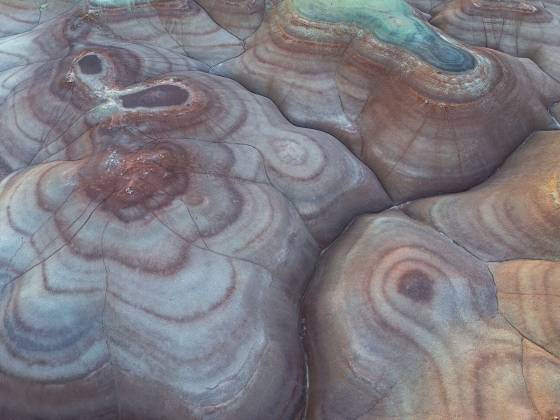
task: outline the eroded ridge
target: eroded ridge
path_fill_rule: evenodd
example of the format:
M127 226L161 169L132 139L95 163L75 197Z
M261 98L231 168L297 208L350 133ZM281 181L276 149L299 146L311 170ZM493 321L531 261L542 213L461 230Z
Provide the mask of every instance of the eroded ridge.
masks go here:
M464 190L482 181L493 172L514 149L534 130L548 128L554 124L547 111L548 106L560 99L559 85L530 62L518 60L491 50L465 47L429 25L415 9L400 1L365 2L361 1L313 2L285 0L272 9L257 32L246 41L246 53L213 67L212 71L238 80L250 89L273 99L289 119L299 125L321 129L335 135L374 170L394 200L400 202L428 195Z
M433 9L431 23L453 36L473 45L488 47L502 51L515 56L532 58L543 70L560 82L560 72L558 68L560 63L560 7L550 2L542 2L511 0L455 0Z
M501 261L519 258L528 259L545 259L556 260L560 259L560 199L560 167L556 158L560 150L560 135L558 131L536 133L507 160L497 173L481 185L465 193L431 198L415 202L405 208L406 212L432 225L437 229L474 254L489 261Z

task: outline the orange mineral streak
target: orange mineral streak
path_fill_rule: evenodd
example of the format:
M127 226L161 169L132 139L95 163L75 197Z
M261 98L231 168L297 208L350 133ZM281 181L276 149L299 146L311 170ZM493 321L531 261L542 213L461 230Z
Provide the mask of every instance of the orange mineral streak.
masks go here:
M556 208L560 208L560 176L556 175L551 175L545 183L542 189L544 190L545 194L551 198L553 204Z

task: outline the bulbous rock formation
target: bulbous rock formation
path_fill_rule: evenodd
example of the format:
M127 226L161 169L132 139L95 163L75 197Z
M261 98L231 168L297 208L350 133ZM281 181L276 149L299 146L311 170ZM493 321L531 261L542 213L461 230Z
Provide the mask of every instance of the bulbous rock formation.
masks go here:
M540 66L552 76L560 81L560 71L549 64L550 60L560 62L560 9L550 9L548 3L542 2L511 0L454 0L436 8L432 11L434 15L431 23L458 39L473 45L489 47L516 56L533 58Z
M404 208L407 213L430 224L470 252L488 261L498 261L516 259L537 259L560 260L560 168L557 157L560 152L560 131L538 132L521 146L489 180L465 193L430 198L412 203Z
M305 308L310 379L308 419L360 419L408 418L520 418L529 419L550 418L560 410L560 360L524 338L498 312L493 281L487 265L432 229L394 210L379 215L360 217L324 255L307 294Z
M0 186L0 279L3 328L0 332L0 368L3 391L0 395L1 412L11 418L139 418L270 418L296 418L304 406L305 371L299 338L297 304L321 246L331 241L353 215L389 202L370 171L328 135L290 126L267 99L256 97L232 82L193 71L193 75L136 85L122 91L113 90L105 100L114 102L97 113L98 124L48 162L8 175ZM93 58L80 69L98 69Z
M94 125L95 121L87 121L88 112L104 103L103 92L114 91L168 72L190 70L203 70L207 68L204 64L161 48L115 41L107 43L105 37L96 31L83 19L74 17L55 22L37 30L11 38L6 38L0 45L0 180L12 171L40 161L37 156L54 143L64 141L70 144ZM47 32L54 36L48 45L41 42ZM29 56L21 55L19 50L30 51Z
M477 418L554 419L560 415L560 211L560 131L530 133L536 129L560 127L560 87L557 0L543 2L423 0L323 0L0 0L0 419L293 419L297 419ZM486 48L470 48L451 38L441 28L464 40L528 58L517 58ZM465 15L478 33L465 32ZM484 34L499 36L491 42L479 41Z
M2 57L0 104L0 176L0 317L0 417L21 419L128 418L298 418L304 410L306 377L303 352L299 336L298 304L321 248L329 244L355 215L392 205L373 173L330 135L289 125L270 100L252 94L233 81L206 74L204 64L159 46L113 38L84 16L72 14L24 34L5 38L0 47ZM39 41L47 32L54 36L52 44L44 45Z
M557 132L538 132L523 144L489 180L467 192L421 200L402 206L404 212L393 210L376 215L360 217L324 254L305 298L306 340L310 372L309 419L369 418L414 418L421 412L423 418L555 418L560 411L560 318L557 312L560 282L560 241L558 157L560 138Z
M551 127L553 123L547 109L553 101L560 99L560 85L544 74L531 62L518 60L490 50L466 48L427 24L411 7L400 1L366 2L359 0L322 1L286 0L270 11L259 29L246 43L247 51L240 56L212 68L212 72L235 78L252 90L272 98L289 119L299 125L317 128L335 135L375 171L393 199L398 202L433 194L463 190L484 180L534 129Z
M157 139L175 139L184 143L191 139L244 145L263 155L272 182L294 201L295 205L309 223L320 244L325 245L339 232L339 224L366 210L379 210L390 205L390 201L374 175L349 154L332 136L315 131L294 128L286 121L268 99L253 95L233 81L188 70L200 68L200 64L187 59L133 44L125 49L117 43L112 47L103 47L94 42L70 46L60 60L52 60L48 63L32 63L22 70L14 66L0 74L8 83L0 109L3 132L0 141L0 175L26 166L52 160L71 160L80 159L114 144L125 146L150 143ZM358 206L349 196L339 201L349 190L362 197ZM153 74L167 73L164 79L149 79ZM327 213L337 222L321 222ZM318 193L321 189L330 197L323 201ZM334 187L344 178L347 188ZM19 87L15 96L11 85ZM25 116L25 127L19 122Z
M130 153L116 149L84 161L48 163L6 179L1 192L2 232L2 324L0 356L3 388L0 405L8 418L75 418L119 417L128 418L200 418L259 418L273 409L282 416L292 416L301 409L304 374L297 332L297 290L319 249L292 205L274 188L266 184L262 170L254 173L235 168L211 175L195 172L176 147L163 145ZM56 402L76 392L76 397L60 406ZM98 386L91 389L93 377Z

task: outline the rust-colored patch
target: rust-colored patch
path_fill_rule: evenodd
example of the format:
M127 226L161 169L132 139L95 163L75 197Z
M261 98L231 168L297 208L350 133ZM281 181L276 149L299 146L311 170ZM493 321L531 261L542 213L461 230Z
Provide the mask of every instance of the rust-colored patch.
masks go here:
M86 193L92 200L103 200L103 207L113 213L122 220L127 221L139 218L149 212L165 206L172 202L176 196L185 191L188 185L188 170L190 166L187 154L177 146L172 144L162 144L155 147L134 151L127 151L117 147L111 147L106 151L89 159L80 170L80 182Z

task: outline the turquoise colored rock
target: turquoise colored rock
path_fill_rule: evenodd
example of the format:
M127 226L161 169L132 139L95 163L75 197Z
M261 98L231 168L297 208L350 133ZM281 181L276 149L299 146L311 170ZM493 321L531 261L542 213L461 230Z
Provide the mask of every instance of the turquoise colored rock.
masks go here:
M379 39L387 43L406 49L428 63L441 70L455 73L467 71L473 69L476 63L475 59L470 53L451 43L434 30L430 26L414 15L413 9L402 0L293 0L296 11L307 19L326 22L354 24L370 32Z

